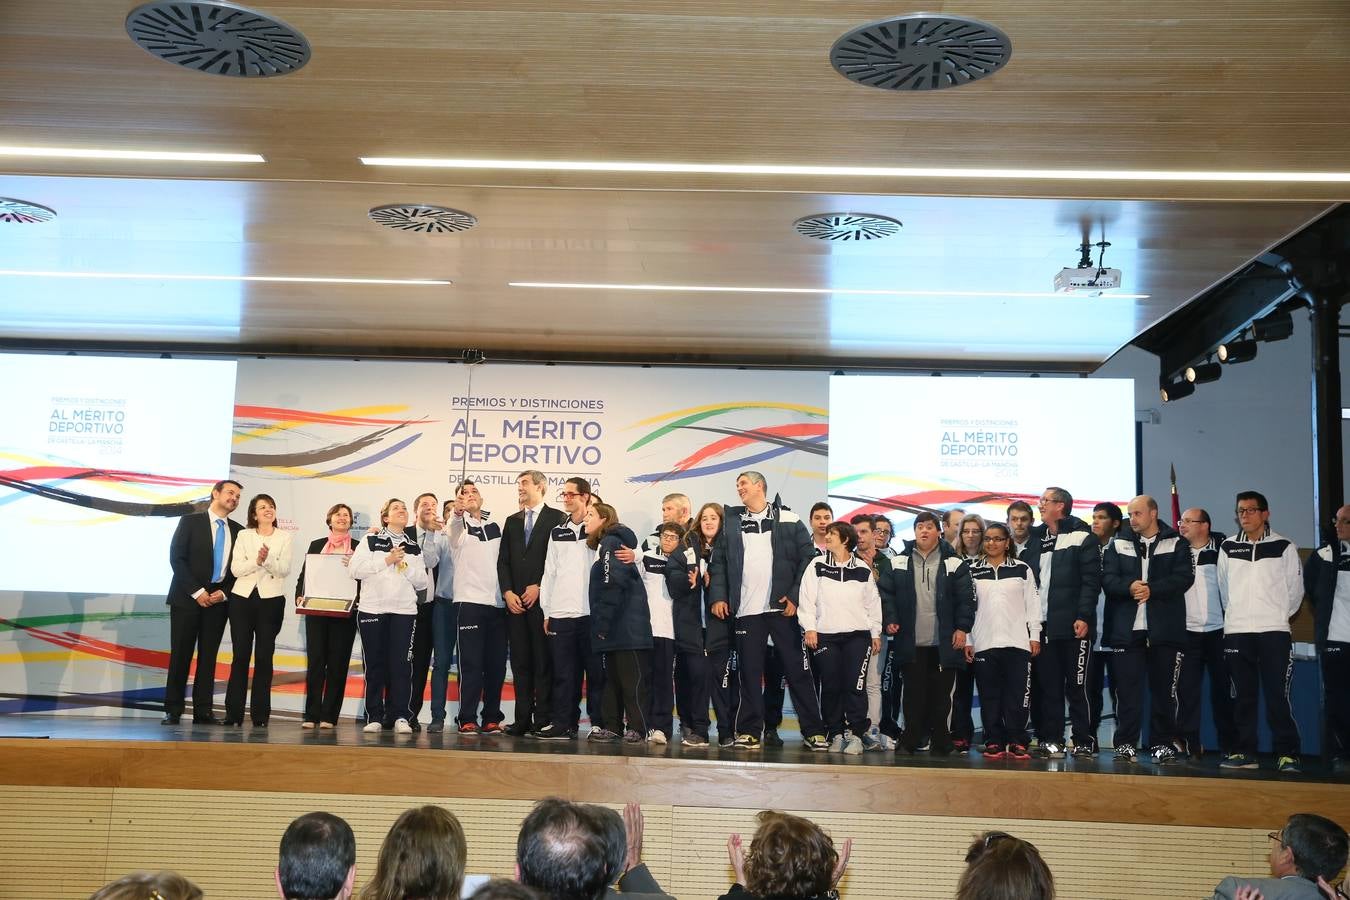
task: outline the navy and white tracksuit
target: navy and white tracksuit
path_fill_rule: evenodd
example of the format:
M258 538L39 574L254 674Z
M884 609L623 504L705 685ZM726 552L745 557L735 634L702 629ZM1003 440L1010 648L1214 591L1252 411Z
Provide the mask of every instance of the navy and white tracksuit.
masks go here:
M415 641L419 593L429 586L430 576L419 546L404 534L385 529L361 539L348 568L349 574L361 582L361 603L356 617L361 640L366 691L365 704L366 720L390 727L398 720L412 718L413 645ZM386 556L396 545L402 545L406 555L400 565L386 564Z
M1027 726L1030 709L1030 642L1039 640L1041 623L1040 602L1033 573L1025 563L1009 558L996 567L981 559L972 559L967 564L976 604L975 620L968 641L973 650L975 677L979 691L985 742L1004 746L1011 744L1027 745L1028 739Z
M1324 699L1331 753L1342 760L1350 758L1350 543L1338 541L1322 547L1309 557L1304 568L1305 587L1314 607L1315 619L1315 638L1322 668Z
M502 532L499 523L491 521L489 512L482 511L479 517L457 516L451 519L449 546L454 565L453 597L456 608L459 655L459 705L458 724L479 723L479 702L482 706L481 724L500 724L504 717L501 702L507 659L507 615L499 587L497 566Z
M1253 757L1258 751L1258 690L1264 698L1275 756L1298 757L1301 742L1289 695L1293 666L1289 621L1302 603L1303 587L1297 550L1293 542L1267 528L1261 539L1252 542L1244 535L1222 541L1218 553L1217 580L1225 611L1225 655L1234 689L1234 710L1237 733L1236 751Z
M647 596L652 637L651 664L652 674L646 718L649 729L659 730L669 739L673 734L674 684L674 670L676 651L673 618L673 599L667 583L668 558L660 551L659 538L655 545L644 550L640 562L642 577Z
M817 645L812 655L821 680L821 708L828 736L832 738L847 731L861 737L869 727L866 690L868 667L872 660L872 640L881 638L882 614L879 590L871 567L857 556L852 555L842 566L823 556L816 558L802 577L799 590L798 620L803 633L816 632Z
M1194 582L1185 595L1187 614L1186 642L1178 691L1178 732L1189 754L1201 751L1202 691L1204 676L1208 673L1210 703L1221 754L1234 752L1237 740L1233 715L1232 686L1224 654L1224 610L1218 587L1217 564L1219 547L1225 538L1223 534L1211 532L1209 543L1200 548L1191 548L1195 571Z
M558 730L574 733L578 727L584 676L588 716L593 727L602 727L603 665L601 654L593 650L591 643L590 600L592 568L598 556L598 551L588 546L584 524L568 520L552 529L540 589L539 606L549 625L545 636L553 669L551 724Z

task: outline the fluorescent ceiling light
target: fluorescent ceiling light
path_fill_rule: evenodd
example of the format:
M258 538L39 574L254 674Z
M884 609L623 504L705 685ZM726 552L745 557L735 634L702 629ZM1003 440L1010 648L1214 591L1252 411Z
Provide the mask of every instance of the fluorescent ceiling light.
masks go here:
M0 146L0 156L64 159L91 159L153 161L264 163L266 159L257 154L158 151L146 150L122 150L77 148L30 147Z
M1045 169L788 165L708 164L654 162L638 163L590 161L464 159L453 158L359 157L364 165L432 168L692 174L719 174L977 179L1094 180L1200 182L1350 183L1350 172L1206 171L1079 169Z
M234 282L303 283L424 286L442 286L453 284L448 280L355 278L343 277L310 277L186 274L104 272L41 271L31 270L0 270L0 276L38 277L43 278L148 280Z
M716 293L799 294L832 294L836 295L976 298L1069 298L1072 294L1052 292L926 290L866 289L751 287L680 285L527 282L509 282L511 287L565 289ZM1102 292L1101 297L1124 299L1147 299L1151 295Z

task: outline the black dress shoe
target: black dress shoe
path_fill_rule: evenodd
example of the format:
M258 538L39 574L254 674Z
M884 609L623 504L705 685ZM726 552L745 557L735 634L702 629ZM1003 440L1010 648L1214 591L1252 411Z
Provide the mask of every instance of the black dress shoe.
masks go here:
M242 727L242 720L238 719L226 719L222 721L218 720L212 724L220 724L226 727Z
M224 721L212 714L205 716L193 716L193 724L212 725L228 725L230 721Z
M762 742L763 746L773 748L779 748L783 747L783 742L777 731L773 729L766 729Z
M516 722L508 726L504 729L505 733L511 736L518 737L522 737L528 734L531 730L529 724Z
M260 728L265 729L269 726L267 721L258 721L256 720L252 723L254 728Z
M166 713L161 720L161 725L170 726L179 724L181 718L180 714Z
M415 718L409 720L410 728L411 726L413 732L417 733L422 731L422 726L420 722Z

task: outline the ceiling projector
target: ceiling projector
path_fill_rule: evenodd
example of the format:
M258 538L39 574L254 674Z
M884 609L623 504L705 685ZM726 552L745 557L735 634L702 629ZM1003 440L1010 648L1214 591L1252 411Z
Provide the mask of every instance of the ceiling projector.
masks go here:
M1053 284L1055 292L1070 293L1099 293L1106 290L1117 289L1121 284L1121 269L1090 266L1088 267L1064 268L1055 276Z

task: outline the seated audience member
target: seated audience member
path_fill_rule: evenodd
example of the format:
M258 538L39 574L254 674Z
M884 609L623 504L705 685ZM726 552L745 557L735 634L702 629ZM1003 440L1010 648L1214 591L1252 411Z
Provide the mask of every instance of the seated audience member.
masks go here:
M1318 885L1319 879L1326 882L1336 877L1347 862L1347 833L1341 826L1321 816L1303 813L1290 816L1282 831L1270 833L1271 847L1269 862L1272 878L1253 879L1230 876L1218 884L1213 895L1214 900L1235 900L1239 897L1253 897L1252 887L1265 900L1315 900L1325 895Z
M279 860L275 875L278 893L282 900L347 900L351 897L356 874L356 850L354 834L348 823L340 817L324 812L313 812L297 818L288 826L280 842Z
M574 803L558 798L547 798L538 802L522 823L517 842L516 867L517 880L552 900L597 900L614 894L610 887L617 881L622 896L659 898L665 895L640 860L643 822L639 806L633 803L626 805L623 818L606 807Z
M977 838L968 850L966 856L967 867L958 883L957 900L1053 900L1055 893L1053 875L1033 844L1003 832L991 831Z
M836 886L844 874L851 851L852 839L846 839L841 853L836 851L830 837L814 823L803 818L779 812L766 810L757 814L758 826L747 853L739 834L732 834L728 840L728 853L736 881L721 900L751 898L838 898Z
M544 895L526 885L519 882L505 879L495 878L488 881L481 886L470 896L470 900L544 900Z
M460 822L451 812L439 806L428 805L405 811L396 821L382 843L374 876L359 894L361 900L457 900L462 888L467 850L465 835Z
M169 871L162 871L157 873L139 872L130 874L106 885L91 895L90 900L201 900L203 893L196 885L176 873Z

